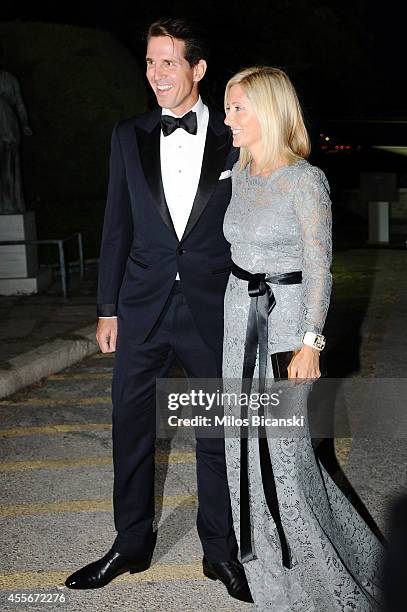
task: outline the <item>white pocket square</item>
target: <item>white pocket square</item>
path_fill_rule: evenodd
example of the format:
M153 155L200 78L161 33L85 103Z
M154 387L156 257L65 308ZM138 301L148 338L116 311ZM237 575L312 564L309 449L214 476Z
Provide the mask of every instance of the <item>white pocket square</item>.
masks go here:
M222 180L231 177L232 173L232 171L230 170L224 170L219 177L219 180Z

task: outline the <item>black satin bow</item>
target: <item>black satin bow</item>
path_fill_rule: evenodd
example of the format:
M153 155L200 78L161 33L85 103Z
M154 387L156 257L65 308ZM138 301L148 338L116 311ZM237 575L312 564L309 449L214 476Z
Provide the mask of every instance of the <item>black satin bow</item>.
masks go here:
M244 355L242 391L246 396L250 396L258 348L259 356L259 394L264 392L268 350L268 318L276 303L275 297L270 284L298 284L302 282L302 272L298 271L268 276L263 273L252 274L233 264L232 269L232 274L242 280L248 281L248 292L251 299L247 324ZM266 502L275 523L280 542L283 566L291 569L291 557L288 544L283 527L279 507L273 469L269 452L265 428L261 426L258 433L259 453L263 488ZM256 558L252 547L249 482L248 471L248 427L242 424L240 443L240 548L242 563L247 562ZM247 405L242 404L242 415L243 423L247 417Z
M181 128L190 134L196 135L197 131L197 121L196 112L190 111L181 117L175 117L168 115L163 114L161 117L161 126L164 137L173 133L176 129Z

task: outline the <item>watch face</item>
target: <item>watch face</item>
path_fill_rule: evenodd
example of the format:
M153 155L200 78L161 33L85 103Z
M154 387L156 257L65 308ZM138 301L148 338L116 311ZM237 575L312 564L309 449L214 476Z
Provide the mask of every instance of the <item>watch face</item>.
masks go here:
M320 335L317 335L314 342L314 346L319 350L323 350L323 349L325 346L325 340L324 336Z

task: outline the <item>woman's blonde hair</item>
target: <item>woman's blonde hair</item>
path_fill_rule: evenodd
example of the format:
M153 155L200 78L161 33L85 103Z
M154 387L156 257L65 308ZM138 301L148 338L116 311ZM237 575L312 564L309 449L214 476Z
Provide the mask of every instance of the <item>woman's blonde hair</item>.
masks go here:
M272 169L278 165L279 158L284 157L289 165L300 159L308 157L310 152L310 139L304 123L301 107L294 87L286 73L279 69L265 66L247 68L240 71L230 79L226 86L225 95L225 109L228 104L228 95L232 86L239 84L250 101L260 124L263 147L263 157L261 161L260 170L270 167ZM248 149L242 147L240 152L239 165L240 169L244 168L251 162L252 158Z

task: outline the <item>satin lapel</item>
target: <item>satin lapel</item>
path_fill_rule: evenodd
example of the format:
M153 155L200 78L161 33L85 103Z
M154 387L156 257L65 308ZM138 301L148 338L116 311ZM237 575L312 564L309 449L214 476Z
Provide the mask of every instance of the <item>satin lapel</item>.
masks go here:
M167 204L163 187L161 172L160 153L160 140L161 126L159 122L151 131L147 131L138 126L135 127L140 156L144 174L148 184L154 201L157 205L160 214L164 222L171 231L176 235L170 213Z
M230 147L230 140L228 132L224 131L217 135L209 123L207 130L201 173L197 191L187 225L181 240L184 240L193 229L205 208L213 191L218 183L219 177L224 167Z

